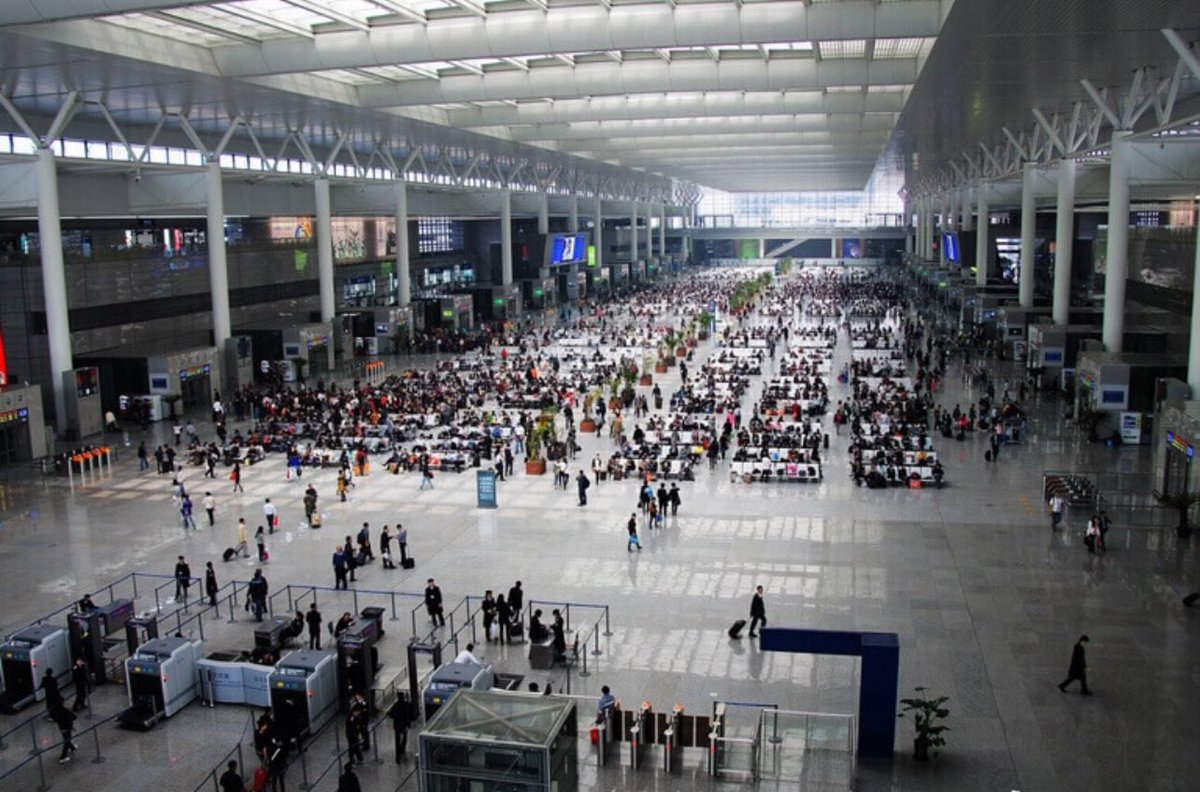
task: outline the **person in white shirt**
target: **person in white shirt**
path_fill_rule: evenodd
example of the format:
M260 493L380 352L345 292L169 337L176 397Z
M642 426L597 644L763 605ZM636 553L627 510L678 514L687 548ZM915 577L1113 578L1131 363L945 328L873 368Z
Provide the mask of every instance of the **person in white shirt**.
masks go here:
M206 492L203 501L203 505L208 517L210 526L211 527L215 525L215 508L216 504L215 499L211 492Z
M266 497L263 509L267 524L269 533L273 534L276 521L277 511L275 505L271 502L269 498Z
M1052 520L1052 530L1056 530L1062 519L1064 510L1066 503L1061 494L1056 491L1051 497L1049 501L1049 508Z
M465 649L457 655L454 661L456 663L471 663L477 665L483 665L481 661L473 654L474 647L473 643L468 643Z

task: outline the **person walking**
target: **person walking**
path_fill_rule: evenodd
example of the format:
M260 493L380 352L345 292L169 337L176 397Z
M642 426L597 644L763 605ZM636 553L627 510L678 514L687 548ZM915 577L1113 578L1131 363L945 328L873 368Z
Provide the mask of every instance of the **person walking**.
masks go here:
M260 563L268 562L269 556L267 549L264 529L261 525L256 528L255 539L257 547L258 559Z
M191 576L190 567L187 563L184 556L180 555L174 568L174 578L176 583L175 596L176 601L182 602L186 602L188 591L191 581Z
M239 518L237 529L237 543L234 547L235 555L239 552L245 557L249 557L248 546L249 535L247 526L244 518Z
M239 766L237 760L231 760L226 764L227 770L219 777L219 783L221 792L245 792L245 781L239 771Z
M424 593L425 605L432 622L437 626L445 626L445 619L442 605L443 599L440 587L437 586L434 578L427 579L427 586Z
M263 510L269 533L273 535L274 529L278 523L278 515L276 507L271 501L270 498L266 498L264 502Z
M269 588L267 580L263 575L261 569L256 569L253 576L248 585L247 591L250 608L254 612L257 621L262 622L264 613L267 609L267 600Z
M590 486L590 482L585 472L581 469L578 473L576 480L578 493L578 505L582 507L587 505L587 490Z
M139 473L143 472L149 468L148 457L148 452L144 441L140 441L137 451L137 455L139 466Z
M756 628L759 624L766 626L767 620L763 595L763 586L757 585L752 599L750 610L751 619L749 633L750 638L757 637Z
M203 502L203 506L208 517L210 527L215 527L215 509L216 505L215 498L211 492L205 492L205 496Z
M487 642L491 642L494 640L493 633L497 638L499 635L499 627L496 623L496 602L492 590L486 590L480 605L480 611L482 615L483 628ZM492 629L495 624L497 629Z
M208 596L210 606L217 607L217 594L219 589L212 561L206 562L205 577L205 589Z
M1052 524L1052 531L1057 529L1062 520L1066 502L1060 492L1056 491L1052 495L1048 503Z
M323 620L321 612L317 609L317 603L313 602L305 615L305 620L307 625L309 637L308 649L320 651L320 642Z
M639 553L642 548L638 535L637 526L637 516L635 511L631 516L627 524L627 532L628 536L627 547L627 552L632 552L635 545Z
M90 677L84 658L77 658L71 670L72 681L75 689L75 699L71 708L71 712L77 712L89 706L88 696L90 684Z
M524 594L521 581L517 580L513 586L509 589L507 599L508 604L512 612L514 621L519 619L523 606L523 598Z
M62 750L58 762L63 765L69 762L72 754L79 749L72 739L74 724L77 716L59 702L50 712L50 717L59 728L62 738Z
M512 610L505 598L505 595L502 593L497 595L495 603L496 619L499 627L498 634L498 639L501 644L509 643L511 640L510 630L513 616Z
M183 527L185 531L189 529L196 530L197 526L194 519L193 512L193 504L189 495L183 493L180 508L180 512L182 517Z
M1072 682L1078 680L1081 684L1081 694L1086 695L1091 695L1087 680L1087 667L1085 646L1089 643L1089 637L1085 634L1080 636L1073 648L1068 674L1066 679L1058 685L1060 691L1065 692L1068 685Z
M678 509L681 504L681 497L678 485L673 483L670 490L668 500L671 510L671 516L677 516Z
M991 453L990 462L997 462L1002 439L1001 435L1002 427L997 423L990 434L989 439Z
M230 475L230 479L233 483L232 492L245 492L244 488L242 485L242 474L240 461L235 461Z
M335 545L335 549L332 559L332 564L335 576L335 589L348 589L347 566L347 561L344 549L341 545Z

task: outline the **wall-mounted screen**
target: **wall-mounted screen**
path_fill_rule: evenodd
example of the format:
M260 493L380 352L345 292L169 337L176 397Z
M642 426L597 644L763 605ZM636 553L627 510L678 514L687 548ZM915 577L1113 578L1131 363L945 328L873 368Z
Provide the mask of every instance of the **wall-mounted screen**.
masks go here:
M588 254L588 234L552 234L547 237L546 252L546 266L558 266L586 262Z
M946 233L942 235L946 261L957 262L961 260L959 241L958 235L954 233Z

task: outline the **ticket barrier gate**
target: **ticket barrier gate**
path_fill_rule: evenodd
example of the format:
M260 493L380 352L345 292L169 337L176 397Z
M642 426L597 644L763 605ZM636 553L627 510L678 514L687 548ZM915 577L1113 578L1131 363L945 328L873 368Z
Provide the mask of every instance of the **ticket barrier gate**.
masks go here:
M713 714L708 731L708 771L712 778L729 778L735 775L756 782L759 778L759 748L762 736L762 716L756 716L752 737L731 737L726 734L729 710L726 702L714 702ZM753 709L757 712L774 705L735 704L733 705Z
M663 750L662 767L665 773L672 774L682 772L684 748L699 748L710 751L710 719L706 717L685 715L681 706L677 704L671 713L654 712L648 702L644 702L638 713L619 710L613 710L611 728L600 730L598 745L602 759L609 749L605 747L606 731L611 733L611 741L618 742L624 736L629 742L630 767L635 770L647 763L648 745L661 745Z
M623 720L622 711L618 708L609 708L602 711L600 718L591 727L593 743L597 746L597 768L606 766L612 747L620 741L619 734L619 727Z
M645 702L637 713L630 713L633 723L628 728L630 751L630 768L636 770L645 762L646 745L655 742L657 724L653 712Z

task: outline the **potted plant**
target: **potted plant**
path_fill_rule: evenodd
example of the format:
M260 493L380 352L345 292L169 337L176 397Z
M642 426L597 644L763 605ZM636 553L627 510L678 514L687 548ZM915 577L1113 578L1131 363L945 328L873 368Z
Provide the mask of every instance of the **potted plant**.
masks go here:
M598 388L591 390L585 397L583 403L584 417L580 424L580 431L589 433L596 432L597 426L594 417L595 406L598 399L602 398L602 394Z
M554 414L550 412L543 412L534 423L527 439L526 475L544 475L547 468L545 455L547 447L551 445L557 441L554 420Z
M1177 510L1178 516L1178 521L1176 529L1178 538L1188 538L1192 530L1189 519L1189 513L1193 506L1200 503L1200 492L1183 492L1167 494L1161 491L1155 490L1152 494L1161 506Z
M1085 433L1089 442L1096 442L1098 439L1098 428L1105 416L1105 411L1099 410L1091 407L1081 406L1078 413L1077 422L1081 432Z
M918 696L899 700L902 710L899 717L909 714L913 715L915 731L913 759L917 761L927 761L930 757L930 750L944 746L945 742L944 733L950 729L940 722L948 718L950 713L945 707L948 697L944 696L933 698L927 695L927 688L918 686L914 689Z
M304 370L308 363L307 359L297 356L289 359L295 370L297 382L302 383L304 382Z
M699 314L699 323L700 327L698 335L699 340L703 341L708 339L710 334L713 321L713 316L709 311L705 310Z
M162 397L162 400L168 405L169 411L168 419L173 421L177 419L176 404L182 400L182 394L169 394Z
M644 355L642 365L642 374L639 381L639 385L644 386L649 386L653 384L653 379L651 371L652 366L657 369L654 355Z
M628 368L623 370L622 376L623 386L620 393L620 401L626 410L631 407L636 396L636 394L633 388L633 382L637 379L636 369L632 370Z

